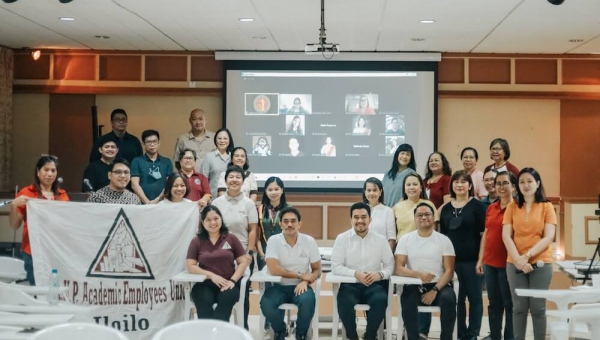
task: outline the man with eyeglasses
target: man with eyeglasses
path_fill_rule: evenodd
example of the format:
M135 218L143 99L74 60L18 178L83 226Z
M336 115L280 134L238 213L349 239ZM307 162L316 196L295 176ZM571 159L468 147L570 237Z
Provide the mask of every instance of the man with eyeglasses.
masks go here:
M131 174L128 161L123 159L115 159L110 165L108 175L109 185L94 192L90 196L87 201L94 203L126 204L141 204L140 198L133 193L127 190L127 186L130 182Z
M214 142L214 132L206 130L206 119L204 110L200 109L195 109L190 112L189 121L191 127L190 131L179 136L176 142L175 151L173 158L178 169L181 165L179 157L181 153L186 149L191 149L196 153L195 168L196 172L201 172L201 166L205 156L209 152L216 150L216 146Z
M114 159L115 159L118 152L118 148L116 139L109 135L105 135L100 138L99 142L100 146L99 151L101 155L101 159L94 161L88 165L84 172L82 183L82 191L84 192L95 191L108 185L109 183L108 175L110 166Z
M103 137L107 136L113 138L116 142L118 149L117 158L122 158L131 163L134 158L142 155L143 152L140 141L137 137L127 133L128 119L126 111L122 109L114 109L111 114L111 123L112 131L102 136ZM100 141L102 139L98 139L94 144L91 151L89 161L91 163L101 158L101 154L99 150L101 146Z
M418 305L439 306L441 310L441 340L452 340L456 316L456 296L451 284L454 274L455 253L452 243L448 237L434 230L435 225L433 209L425 203L419 203L414 212L417 229L401 237L397 245L395 254L396 262L396 274L401 276L414 277L422 280L423 285L405 285L401 297L402 315L407 334L408 340L420 340L418 321Z
M132 188L134 192L144 204L154 204L159 202L163 197L163 193L167 177L173 173L173 168L171 159L159 155L158 151L160 144L160 136L158 131L154 130L145 130L142 134L142 140L144 144L145 154L134 159L131 165L131 176Z

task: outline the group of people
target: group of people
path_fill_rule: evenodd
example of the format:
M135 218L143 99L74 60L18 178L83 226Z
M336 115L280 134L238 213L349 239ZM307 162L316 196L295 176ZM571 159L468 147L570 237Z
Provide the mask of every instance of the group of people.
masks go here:
M438 305L441 309L442 339L451 339L456 319L459 339L476 339L480 331L483 312L482 292L484 279L488 290L490 339L524 339L528 312L532 316L535 340L545 339L545 300L515 296L515 288L548 289L552 275L551 266L533 267L537 261L552 262L551 244L557 223L554 209L545 196L540 174L533 168L518 169L508 162L510 150L507 140L499 138L490 143L490 157L494 162L482 171L477 170L478 152L473 148L467 147L460 153L464 169L453 173L444 154L436 151L429 156L424 177L418 174L412 145L402 144L396 149L391 167L380 180L371 176L363 185L363 200L350 208L351 228L337 237L332 252L332 274L355 277L357 282L341 284L338 296L340 318L350 339L358 338L353 305L360 303L370 304L365 339L374 339L387 307L387 288L391 274L420 278L423 284L406 286L401 295L402 312L409 340L426 339L430 325L430 314L417 314L418 305ZM305 339L316 307L314 292L309 285L321 276L321 259L315 239L299 232L302 224L300 212L287 203L283 180L273 176L265 182L262 200L258 201L256 178L250 173L246 149L234 146L233 139L227 128L213 133L205 129L206 117L201 109L190 113L191 131L178 137L175 151L176 171L172 167L171 160L159 154L160 138L158 131L147 130L142 134L143 154L138 139L126 132L127 118L125 111L118 109L111 114L113 131L98 140L90 157L92 161L84 173L84 191L91 191L89 202L123 204L167 204L194 200L200 208L201 228L188 247L187 266L188 272L206 275L208 280L194 286L191 296L196 305L198 317L228 320L232 309L242 293L246 294L245 327L249 308L249 286L241 293L239 282L248 268L251 276L255 263L261 269L266 266L271 274L281 276L283 282L268 287L261 301L261 308L277 339L285 337L285 326L279 305L286 302L298 304L297 339ZM15 230L24 224L22 250L29 283L35 284L27 227L26 203L28 199L69 200L66 192L57 185L57 157L44 155L37 162L33 184L22 189L11 204L10 223ZM455 274L459 286L457 298L452 287ZM469 300L468 323L465 301Z

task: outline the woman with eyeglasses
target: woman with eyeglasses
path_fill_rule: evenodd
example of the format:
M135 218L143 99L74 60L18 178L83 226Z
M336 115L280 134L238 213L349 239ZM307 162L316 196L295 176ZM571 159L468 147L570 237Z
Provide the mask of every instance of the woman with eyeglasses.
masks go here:
M451 201L443 206L440 210L440 232L449 237L454 247L456 255L455 262L455 270L459 283L459 294L457 304L457 330L459 339L475 339L479 336L483 313L482 291L483 287L483 277L479 275L476 268L480 252L481 237L485 229L485 220L486 210L485 205L475 198L472 180L470 174L463 170L454 172L450 180L450 193ZM468 328L466 320L466 298L469 302L469 317Z
M20 190L10 205L10 225L15 231L23 224L21 248L22 258L24 262L24 267L27 276L27 280L31 286L35 286L34 272L31 248L29 237L26 208L27 201L31 199L41 199L50 200L69 201L69 198L65 190L59 188L59 182L57 178L58 157L51 155L43 155L37 161L34 174L34 183Z
M444 154L440 152L433 152L428 158L426 174L424 180L425 187L427 196L430 201L434 203L435 207L439 209L443 204L449 202L451 198L450 191L449 193L452 172L448 161Z
M249 171L249 163L246 152L245 148L241 147L235 147L232 151L232 159L228 166L237 166L241 168L245 171L244 176L244 181L241 189L244 195L249 198L256 203L258 190L257 189L257 183L254 174ZM225 175L226 174L222 173L219 180L218 189L218 193L221 197L226 191Z
M484 173L480 170L477 169L478 153L476 149L471 147L465 147L461 152L461 160L465 171L470 174L473 182L474 188L475 198L480 200L488 195L484 184L483 177Z
M500 199L489 206L486 213L485 230L481 239L480 254L477 266L477 272L484 275L488 296L489 304L488 308L490 335L490 340L513 339L512 300L506 269L507 251L502 239L503 220L506 208L513 200L513 194L516 190L516 178L511 172L502 171L495 178L495 187ZM504 337L502 339L502 325L503 315L505 315Z
M557 221L556 215L553 205L546 198L540 174L534 168L523 168L517 177L517 200L512 202L507 205L503 220L502 237L508 253L507 267L506 271L512 294L513 308L513 323L515 339L525 339L528 312L531 313L533 328L534 340L545 340L546 328L546 299L525 297L515 295L515 289L548 289L552 278L552 249L551 244L554 238ZM540 261L547 265L534 267Z
M234 142L231 134L229 130L225 128L221 128L215 133L214 142L217 148L215 151L207 153L201 167L201 173L208 178L212 197L218 197L218 185L221 174L227 169L228 165L231 161L231 154L234 147Z
M498 172L503 171L510 171L514 176L518 176L519 172L518 168L509 162L508 161L511 154L509 145L506 139L500 138L495 138L490 144L490 158L495 162L485 168L484 173L491 169Z
M195 169L197 156L195 151L191 149L185 149L179 155L180 173L183 179L187 184L187 194L186 198L197 203L201 209L210 204L212 197L208 180L203 174L198 173ZM167 192L165 191L165 197Z

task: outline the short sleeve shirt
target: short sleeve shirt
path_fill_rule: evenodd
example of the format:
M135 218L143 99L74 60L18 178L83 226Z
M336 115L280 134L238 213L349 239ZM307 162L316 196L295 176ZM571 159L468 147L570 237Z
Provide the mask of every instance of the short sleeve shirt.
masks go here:
M399 202L393 207L393 211L395 216L397 233L396 239L398 240L404 235L415 230L416 230L416 226L414 213L414 209L421 203L425 203L429 205L434 212L434 220L437 221L439 220L438 211L432 202L422 199L420 199L415 203L409 200L404 200Z
M502 239L503 218L506 208L502 209L499 201L496 201L489 206L486 213L485 228L486 228L484 256L483 260L484 264L497 268L506 268L507 251Z
M140 185L146 196L149 200L153 200L159 196L165 186L166 178L173 173L173 168L171 160L165 157L158 155L155 161L153 161L145 154L134 159L131 165L131 177L139 177L140 181Z
M201 239L197 236L193 238L188 248L187 259L197 260L199 267L214 273L226 279L230 279L235 272L235 266L234 261L245 254L244 248L236 237L230 233L220 236L215 245L208 239Z
M246 250L248 248L248 243L249 225L253 223L258 223L258 213L254 202L241 193L236 197L232 197L226 194L214 200L212 204L220 210L223 216L223 220L230 232L237 237Z
M187 181L189 187L189 191L187 197L189 199L193 201L197 201L207 194L211 194L209 183L207 178L203 175L199 173L194 171L190 177L182 173L181 174Z
M299 233L296 244L292 247L287 243L283 234L278 234L269 238L267 245L267 251L265 255L265 259L272 258L277 259L282 267L287 270L293 272L305 273L310 271L310 265L321 260L317 243L311 236ZM281 285L294 285L299 283L300 279L282 278Z
M428 196L430 201L434 204L437 209L444 203L443 197L450 194L449 188L451 177L447 175L443 175L437 182L433 183L429 183L429 180L426 181L425 184L426 189L428 189Z
M214 132L206 130L205 131L204 135L199 139L194 136L191 131L187 133L180 135L177 139L173 159L174 161L178 161L180 154L183 150L188 149L194 150L196 154L195 170L200 173L202 164L207 153L216 150L216 147L214 143Z
M423 237L419 236L418 231L415 230L401 237L398 243L395 253L397 255L407 255L407 267L412 270L429 272L435 275L433 282L437 282L441 278L444 273L443 262L443 256L455 256L455 251L452 243L448 237L434 230L429 237Z
M253 194L257 194L258 192L257 182L253 173L246 171L245 178L241 188L241 190L247 198L248 197ZM222 192L226 191L225 172L222 172L220 175L218 185L218 192Z

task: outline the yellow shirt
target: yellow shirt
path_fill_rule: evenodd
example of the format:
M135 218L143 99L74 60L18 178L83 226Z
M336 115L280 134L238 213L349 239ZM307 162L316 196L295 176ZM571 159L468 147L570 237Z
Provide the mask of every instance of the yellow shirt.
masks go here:
M414 211L417 205L421 203L426 203L433 209L434 213L434 220L437 221L439 220L438 212L434 205L431 201L423 199L419 199L416 203L411 201L407 199L408 200L403 200L397 203L393 208L394 213L396 221L397 235L397 240L399 240L403 235L412 231L416 230Z
M520 255L525 254L543 238L544 230L546 224L552 224L556 226L557 222L556 214L553 205L549 202L532 204L529 214L527 214L525 203L520 209L515 201L508 204L504 215L503 224L512 224L513 234L512 238ZM528 263L535 263L540 260L548 263L552 263L552 249L550 244L548 248L530 259ZM508 254L507 262L514 263L514 259Z

